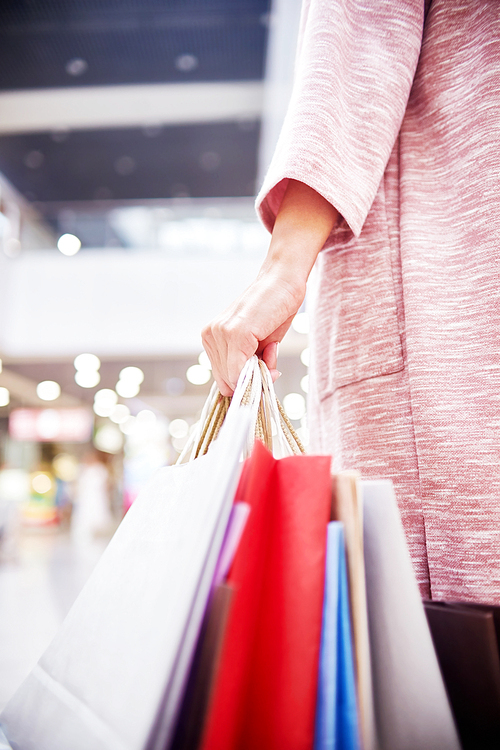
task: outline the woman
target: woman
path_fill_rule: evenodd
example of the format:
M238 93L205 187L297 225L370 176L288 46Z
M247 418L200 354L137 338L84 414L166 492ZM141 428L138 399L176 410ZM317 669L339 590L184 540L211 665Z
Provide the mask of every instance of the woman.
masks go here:
M328 0L309 0L303 7L294 90L276 152L257 200L258 211L272 238L268 255L256 282L224 313L205 329L203 337L222 394L231 394L244 361L257 350L277 377L276 348L303 300L307 277L317 258L318 271L312 337L309 418L313 451L332 453L334 469L358 468L365 477L387 477L393 479L421 593L425 597L500 602L500 147L500 4L495 0Z

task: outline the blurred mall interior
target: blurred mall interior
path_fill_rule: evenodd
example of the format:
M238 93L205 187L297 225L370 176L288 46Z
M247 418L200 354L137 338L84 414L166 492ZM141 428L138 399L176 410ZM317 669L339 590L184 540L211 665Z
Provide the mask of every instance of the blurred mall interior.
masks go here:
M257 220L252 203L275 144L289 96L300 4L297 0L54 0L23 2L6 0L0 5L0 692L1 709L51 639L124 513L155 469L175 462L199 414L211 384L210 364L201 346L201 328L252 281L267 249L268 236ZM278 397L306 443L307 311L300 312L280 348Z

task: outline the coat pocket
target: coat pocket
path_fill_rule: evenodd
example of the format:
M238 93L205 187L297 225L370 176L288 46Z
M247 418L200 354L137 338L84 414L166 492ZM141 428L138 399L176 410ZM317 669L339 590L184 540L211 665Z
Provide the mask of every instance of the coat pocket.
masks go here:
M343 238L339 232L339 246L322 252L319 259L317 296L314 315L315 321L312 345L317 376L318 395L321 400L332 394L337 388L378 376L394 373L404 369L404 361L391 259L391 249L383 204L377 205L375 201L360 238Z

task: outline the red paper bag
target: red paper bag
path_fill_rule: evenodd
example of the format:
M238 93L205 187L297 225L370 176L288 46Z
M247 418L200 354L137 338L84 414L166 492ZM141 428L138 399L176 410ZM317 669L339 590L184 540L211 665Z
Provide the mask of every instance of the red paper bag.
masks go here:
M326 530L331 508L330 457L297 456L276 460L258 441L245 467L235 500L249 503L251 511L228 581L235 591L202 744L203 750L311 750L313 743L325 567Z

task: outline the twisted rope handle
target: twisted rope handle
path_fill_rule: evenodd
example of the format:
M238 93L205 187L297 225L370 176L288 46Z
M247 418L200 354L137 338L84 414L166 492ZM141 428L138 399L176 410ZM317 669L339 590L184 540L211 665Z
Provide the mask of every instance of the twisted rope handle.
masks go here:
M274 444L273 435L273 420L277 433L277 438L283 452L298 455L306 452L297 434L275 394L269 370L263 361L253 357L248 363L241 377L233 397L225 397L213 386L202 413L197 433L183 451L177 463L182 463L190 453L190 460L206 454L210 446L217 438L229 410L231 406L249 405L256 411L254 421L253 439L258 439L272 452Z

